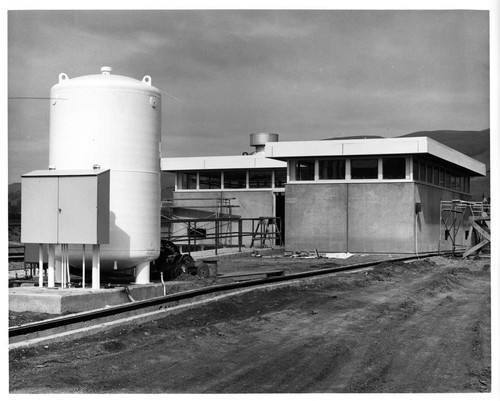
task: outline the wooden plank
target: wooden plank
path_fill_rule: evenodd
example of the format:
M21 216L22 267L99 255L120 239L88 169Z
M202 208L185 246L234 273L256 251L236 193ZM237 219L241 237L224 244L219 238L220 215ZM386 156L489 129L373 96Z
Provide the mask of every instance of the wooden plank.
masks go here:
M483 227L479 226L475 221L471 221L471 224L474 229L475 229L484 237L489 241L490 241L490 233L486 231Z
M479 243L465 252L463 256L463 258L465 258L476 251L477 251L489 243L489 240L485 239Z

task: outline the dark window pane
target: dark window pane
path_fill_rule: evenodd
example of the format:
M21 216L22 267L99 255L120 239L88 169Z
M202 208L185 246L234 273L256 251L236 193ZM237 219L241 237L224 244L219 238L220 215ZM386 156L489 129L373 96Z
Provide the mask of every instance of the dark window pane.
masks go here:
M303 181L304 180L314 180L314 171L315 161L313 160L300 160L295 162L295 179Z
M217 189L221 188L221 175L220 171L214 171L212 172L208 171L204 171L199 173L199 188L202 189Z
M383 179L406 179L406 162L405 158L383 158Z
M426 174L427 181L428 183L432 183L433 177L432 167L431 165L427 165L427 176Z
M450 188L451 184L451 178L450 173L449 171L445 171L445 186L446 188Z
M249 170L249 188L272 188L272 170Z
M196 189L196 172L180 172L178 176L178 186L182 189Z
M463 177L461 175L457 175L456 180L456 189L459 191L463 191Z
M246 170L235 170L231 171L224 171L224 189L246 188Z
M345 179L345 160L319 160L319 179Z
M281 188L285 186L287 178L287 173L286 169L281 169L279 170L275 170L275 187L277 188Z
M425 163L420 162L419 165L419 177L420 181L426 181L426 167Z
M419 168L418 161L414 160L413 163L413 179L415 180L419 180Z
M445 187L445 174L444 169L440 169L439 174L439 186L444 187Z
M433 167L433 184L435 185L439 185L439 169L437 167Z
M374 179L378 178L378 159L351 159L351 179Z

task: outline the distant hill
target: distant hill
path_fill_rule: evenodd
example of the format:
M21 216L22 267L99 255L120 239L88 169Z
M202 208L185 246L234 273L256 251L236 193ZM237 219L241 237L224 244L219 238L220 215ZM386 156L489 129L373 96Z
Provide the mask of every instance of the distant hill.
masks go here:
M21 190L21 183L13 183L8 185L8 193L10 194L12 192L16 192Z
M404 137L411 137L426 136L454 149L485 164L486 166L486 177L475 177L471 178L471 195L473 200L482 200L483 194L491 196L490 181L490 129L486 129L481 131L454 131L450 130L434 131L421 131L401 136Z
M428 137L478 160L482 161L487 159L489 163L490 135L490 129L486 129L481 131L459 131L449 130L427 131L420 131L399 136L400 137ZM363 139L384 138L381 136L371 135L373 136L357 136L339 137L327 138L326 140Z
M489 160L490 138L490 129L479 131L452 131L448 130L438 131L421 131L404 135L400 137L413 137L426 136L454 149L469 156L485 162L480 158Z

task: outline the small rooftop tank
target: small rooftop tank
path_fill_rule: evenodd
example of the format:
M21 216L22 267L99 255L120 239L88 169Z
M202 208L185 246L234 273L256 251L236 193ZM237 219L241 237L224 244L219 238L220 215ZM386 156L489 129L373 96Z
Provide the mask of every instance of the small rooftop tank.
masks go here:
M278 142L280 136L276 133L253 133L251 134L250 135L250 146L254 146L256 148L256 152L258 152L263 151L266 143L269 142Z

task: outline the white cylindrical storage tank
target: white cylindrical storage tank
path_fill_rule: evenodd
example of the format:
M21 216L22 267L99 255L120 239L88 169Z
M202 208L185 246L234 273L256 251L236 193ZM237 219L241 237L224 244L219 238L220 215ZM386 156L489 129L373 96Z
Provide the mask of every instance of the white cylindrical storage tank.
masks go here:
M110 169L110 243L101 245L101 270L121 270L144 265L158 257L160 246L160 153L161 98L160 91L151 85L151 77L145 76L141 81L127 77L111 74L111 67L103 67L100 74L84 76L70 79L66 74L59 74L59 83L51 88L49 164L57 170L90 169L95 168ZM81 247L70 254L70 261L77 265L81 255Z

